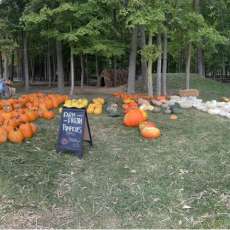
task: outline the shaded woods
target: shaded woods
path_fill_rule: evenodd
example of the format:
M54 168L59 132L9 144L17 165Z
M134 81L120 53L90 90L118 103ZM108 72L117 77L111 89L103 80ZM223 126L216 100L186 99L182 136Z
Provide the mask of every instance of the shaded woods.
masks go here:
M143 82L143 89L150 95L167 95L167 72L186 72L186 81L184 87L190 89L190 72L198 73L204 77L205 73L216 72L224 74L228 73L229 43L227 37L229 30L229 1L190 0L186 1L178 0L157 0L153 1L143 0L134 1L112 0L73 1L67 0L63 1L57 0L2 0L0 4L0 77L5 79L18 80L23 82L27 91L33 82L40 82L49 87L54 86L58 87L59 91L63 91L65 85L70 86L70 94L73 94L75 85L83 87L86 85L103 86L100 76L103 70L128 70L128 93L134 93L137 79ZM153 72L157 74L156 83L153 79Z

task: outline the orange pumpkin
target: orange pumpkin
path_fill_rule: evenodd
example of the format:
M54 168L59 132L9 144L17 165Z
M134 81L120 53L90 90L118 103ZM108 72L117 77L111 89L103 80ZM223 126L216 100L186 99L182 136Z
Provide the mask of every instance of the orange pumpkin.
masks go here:
M20 118L19 118L21 122L24 122L25 123L29 121L29 118L27 114L20 114Z
M53 109L54 107L53 108L53 103L51 99L46 99L44 103L45 103L45 107L49 110L49 109Z
M9 132L15 129L16 128L11 125L8 125L4 124L3 127L7 132L9 135Z
M50 120L54 118L55 117L55 113L52 111L46 111L44 112L43 113L43 118L47 120Z
M11 119L12 115L12 113L10 112L4 112L0 115L5 119L3 120L7 120Z
M6 120L4 121L4 125L7 126L13 126L11 127L15 128L20 124L18 120L19 119L13 118L15 119Z
M0 126L3 124L5 119L3 118L1 114L0 115Z
M166 96L157 96L156 100L163 102L166 102L166 98L167 100Z
M13 108L16 110L20 109L21 107L22 109L22 104L20 102L16 102L18 103L13 104Z
M123 122L125 126L130 127L138 127L141 122L146 121L146 117L142 110L138 109L132 109L134 110L130 110L125 116Z
M11 130L8 134L8 138L10 142L15 143L22 143L24 139L24 137L22 133L18 128L17 130L15 129L13 130Z
M123 109L124 114L128 113L129 111L133 109L137 109L138 108L138 104L136 102L132 102L127 104L123 104L123 106L122 106L124 110Z
M37 112L30 110L31 111L27 111L26 114L28 117L28 121L31 121L29 122L37 120L38 116Z
M22 133L25 139L26 138L32 138L33 134L32 128L30 124L31 123L24 123L26 124L21 124L19 128L19 129Z
M174 114L170 116L170 120L177 120L179 118Z
M4 129L6 128L0 127L0 144L2 144L6 142L7 140L7 131Z
M141 134L144 138L149 139L156 139L160 137L161 135L160 129L159 129L155 127L149 127L147 126L142 129L141 130Z
M156 124L157 123L146 121L142 122L139 124L139 126L140 132L143 128L148 127L157 127Z

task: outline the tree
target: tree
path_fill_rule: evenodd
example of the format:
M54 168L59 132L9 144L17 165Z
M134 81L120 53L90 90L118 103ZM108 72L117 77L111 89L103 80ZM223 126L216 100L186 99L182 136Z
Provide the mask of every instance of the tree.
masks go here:
M219 34L217 30L208 24L205 20L203 16L194 11L193 5L193 1L187 1L183 2L180 2L179 6L177 5L175 10L176 12L176 17L174 18L175 28L173 35L173 39L172 37L173 42L178 44L178 41L180 41L180 47L182 47L186 50L187 54L186 63L186 89L190 89L190 82L191 64L193 48L199 47L203 48L212 46L213 47L220 43L220 44L225 42L225 38Z
M130 48L129 64L128 79L128 93L135 93L135 89L136 71L136 65L137 47L137 32L138 30L136 26L135 26L132 31L132 36Z
M127 20L127 25L131 27L139 26L143 26L145 28L148 33L149 38L148 39L148 45L144 48L142 53L146 59L148 64L148 75L147 79L148 91L148 95L153 95L153 85L152 66L154 61L158 58L160 59L161 53L161 47L156 48L153 44L153 36L157 35L161 30L162 25L165 19L165 17L162 6L161 8L160 5L160 1L155 1L141 0L143 1L131 2L130 5ZM157 89L158 93L161 91L159 83L159 78L157 81Z

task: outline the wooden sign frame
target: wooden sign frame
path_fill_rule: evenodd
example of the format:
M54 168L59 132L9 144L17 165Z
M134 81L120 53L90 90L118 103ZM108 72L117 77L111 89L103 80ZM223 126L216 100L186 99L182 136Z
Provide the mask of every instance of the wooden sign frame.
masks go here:
M61 119L60 121L59 128L58 141L56 149L59 153L69 152L73 153L81 159L82 159L83 155L83 143L84 141L89 143L91 147L93 144L91 132L88 117L86 110L87 109L68 108L64 107L61 115ZM80 116L81 114L82 120L82 131L80 136L80 140L78 140L78 149L68 148L67 143L66 146L62 143L61 143L63 139L62 140L63 133L62 131L64 122L63 121L64 112L71 112L76 113Z

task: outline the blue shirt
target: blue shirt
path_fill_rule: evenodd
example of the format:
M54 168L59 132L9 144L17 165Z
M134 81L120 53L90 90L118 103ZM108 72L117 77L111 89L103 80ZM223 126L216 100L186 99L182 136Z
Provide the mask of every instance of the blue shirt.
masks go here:
M2 80L0 80L0 93L3 93L5 90L5 86L6 88L5 82Z

